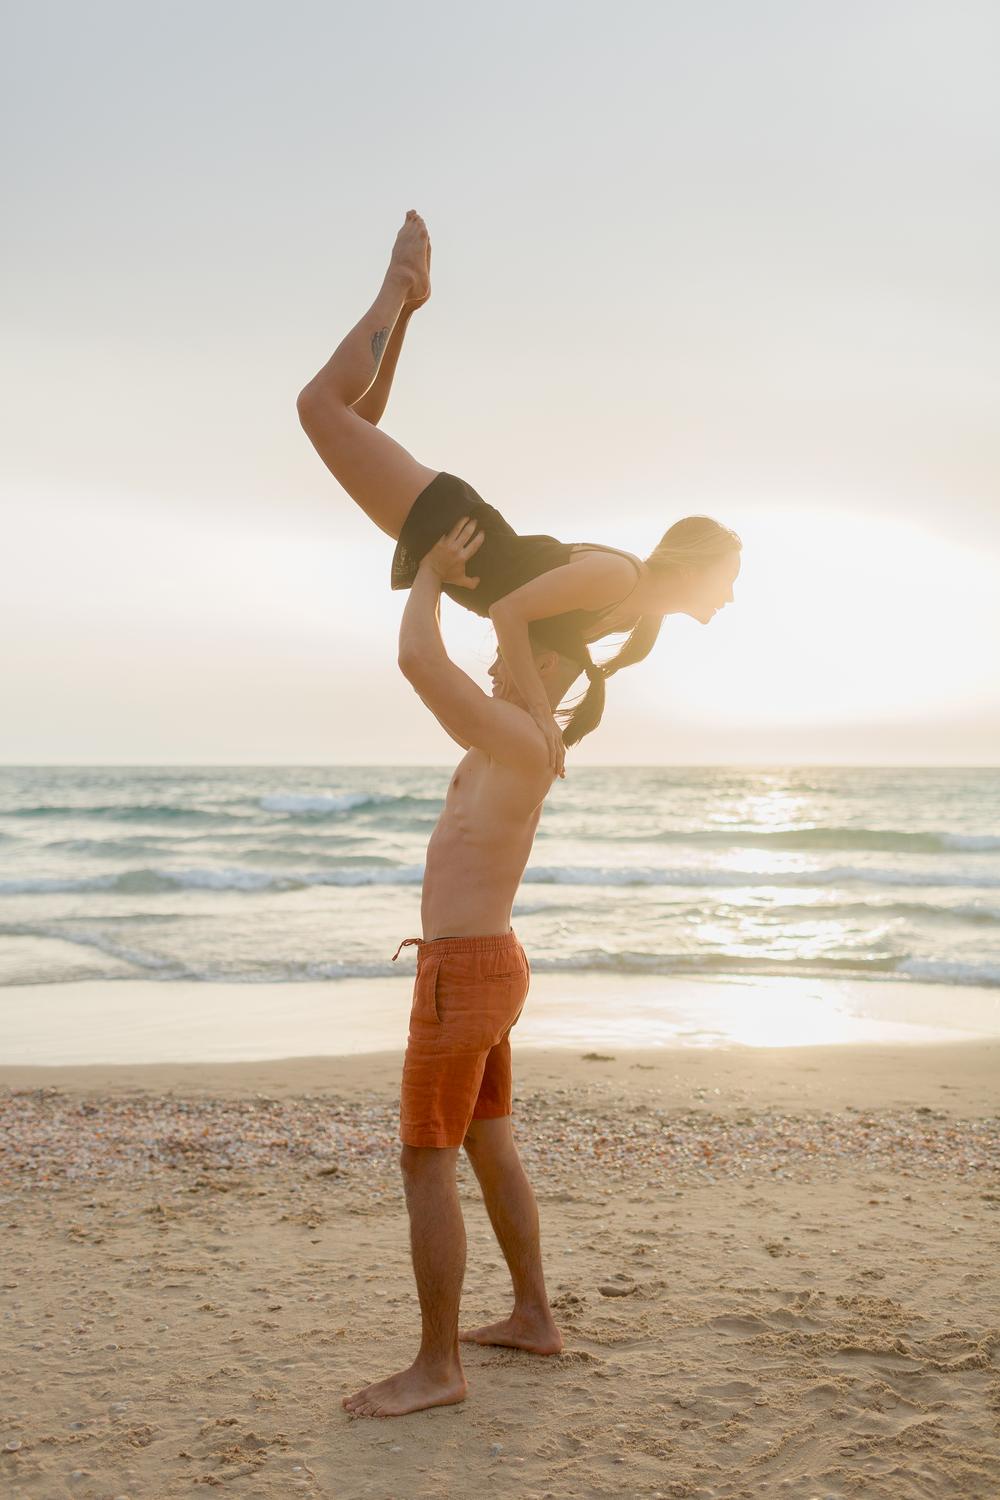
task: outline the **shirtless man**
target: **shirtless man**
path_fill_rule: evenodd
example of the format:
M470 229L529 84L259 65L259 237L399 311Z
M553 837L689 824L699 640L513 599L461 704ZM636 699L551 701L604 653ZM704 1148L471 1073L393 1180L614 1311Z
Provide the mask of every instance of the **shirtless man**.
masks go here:
M467 1393L458 1341L517 1347L543 1356L560 1352L563 1343L548 1303L542 1270L537 1205L517 1151L511 1128L511 1061L509 1035L527 996L530 965L511 927L512 906L553 777L545 737L517 694L498 652L489 670L493 695L486 694L448 658L440 633L439 604L442 582L470 584L464 566L483 540L473 522L463 519L427 553L411 588L400 628L399 667L448 734L466 751L451 780L442 814L428 844L421 902L422 938L404 940L417 945L417 967L401 1091L401 1165L411 1230L411 1248L422 1318L422 1341L413 1365L342 1400L354 1416L388 1417L463 1400ZM463 1145L477 1176L491 1221L511 1273L514 1310L501 1322L459 1332L458 1319L467 1243L456 1183L457 1153ZM534 659L554 709L581 670L552 649L534 649Z

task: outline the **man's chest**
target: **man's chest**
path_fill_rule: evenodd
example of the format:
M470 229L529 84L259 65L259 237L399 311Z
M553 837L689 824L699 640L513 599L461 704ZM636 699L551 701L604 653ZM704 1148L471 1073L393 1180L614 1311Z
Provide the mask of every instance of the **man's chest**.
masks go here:
M517 785L515 772L493 761L480 750L471 749L453 772L446 794L442 820L468 832L475 830L491 838L507 829L512 838L522 829L530 811L524 788Z

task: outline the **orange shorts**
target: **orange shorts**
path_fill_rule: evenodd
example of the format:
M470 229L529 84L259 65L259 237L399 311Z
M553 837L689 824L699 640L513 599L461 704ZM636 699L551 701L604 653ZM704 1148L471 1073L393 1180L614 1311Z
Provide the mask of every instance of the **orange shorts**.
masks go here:
M417 967L401 1086L400 1140L410 1146L460 1147L471 1120L506 1116L512 1112L512 1077L509 1033L519 1016L529 988L530 964L514 931L499 935L404 940L417 945Z

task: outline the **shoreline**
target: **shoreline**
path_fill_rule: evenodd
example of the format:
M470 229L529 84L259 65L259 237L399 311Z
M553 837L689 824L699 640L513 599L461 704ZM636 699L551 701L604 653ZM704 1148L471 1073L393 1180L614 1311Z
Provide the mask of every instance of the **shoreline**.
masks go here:
M527 1004L511 1038L515 1054L541 1049L596 1050L682 1048L697 1051L877 1044L886 1042L925 1046L948 1042L1000 1039L1000 990L885 980L577 974L533 973ZM412 991L412 972L396 977L309 981L298 983L211 983L184 981L92 980L0 988L0 1063L23 1066L131 1065L260 1062L283 1058L344 1057L404 1049Z

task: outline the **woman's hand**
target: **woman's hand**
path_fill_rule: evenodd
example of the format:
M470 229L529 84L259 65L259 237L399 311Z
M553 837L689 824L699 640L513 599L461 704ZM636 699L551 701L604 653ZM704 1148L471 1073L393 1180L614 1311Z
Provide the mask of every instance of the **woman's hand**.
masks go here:
M551 710L547 708L544 710L532 711L532 717L539 727L545 737L548 750L550 766L556 777L565 778L564 766L566 749L561 730Z
M479 577L468 577L465 568L466 562L478 549L485 539L485 534L469 517L462 517L451 530L429 549L421 563L435 572L442 582L470 589L477 587L480 581Z

